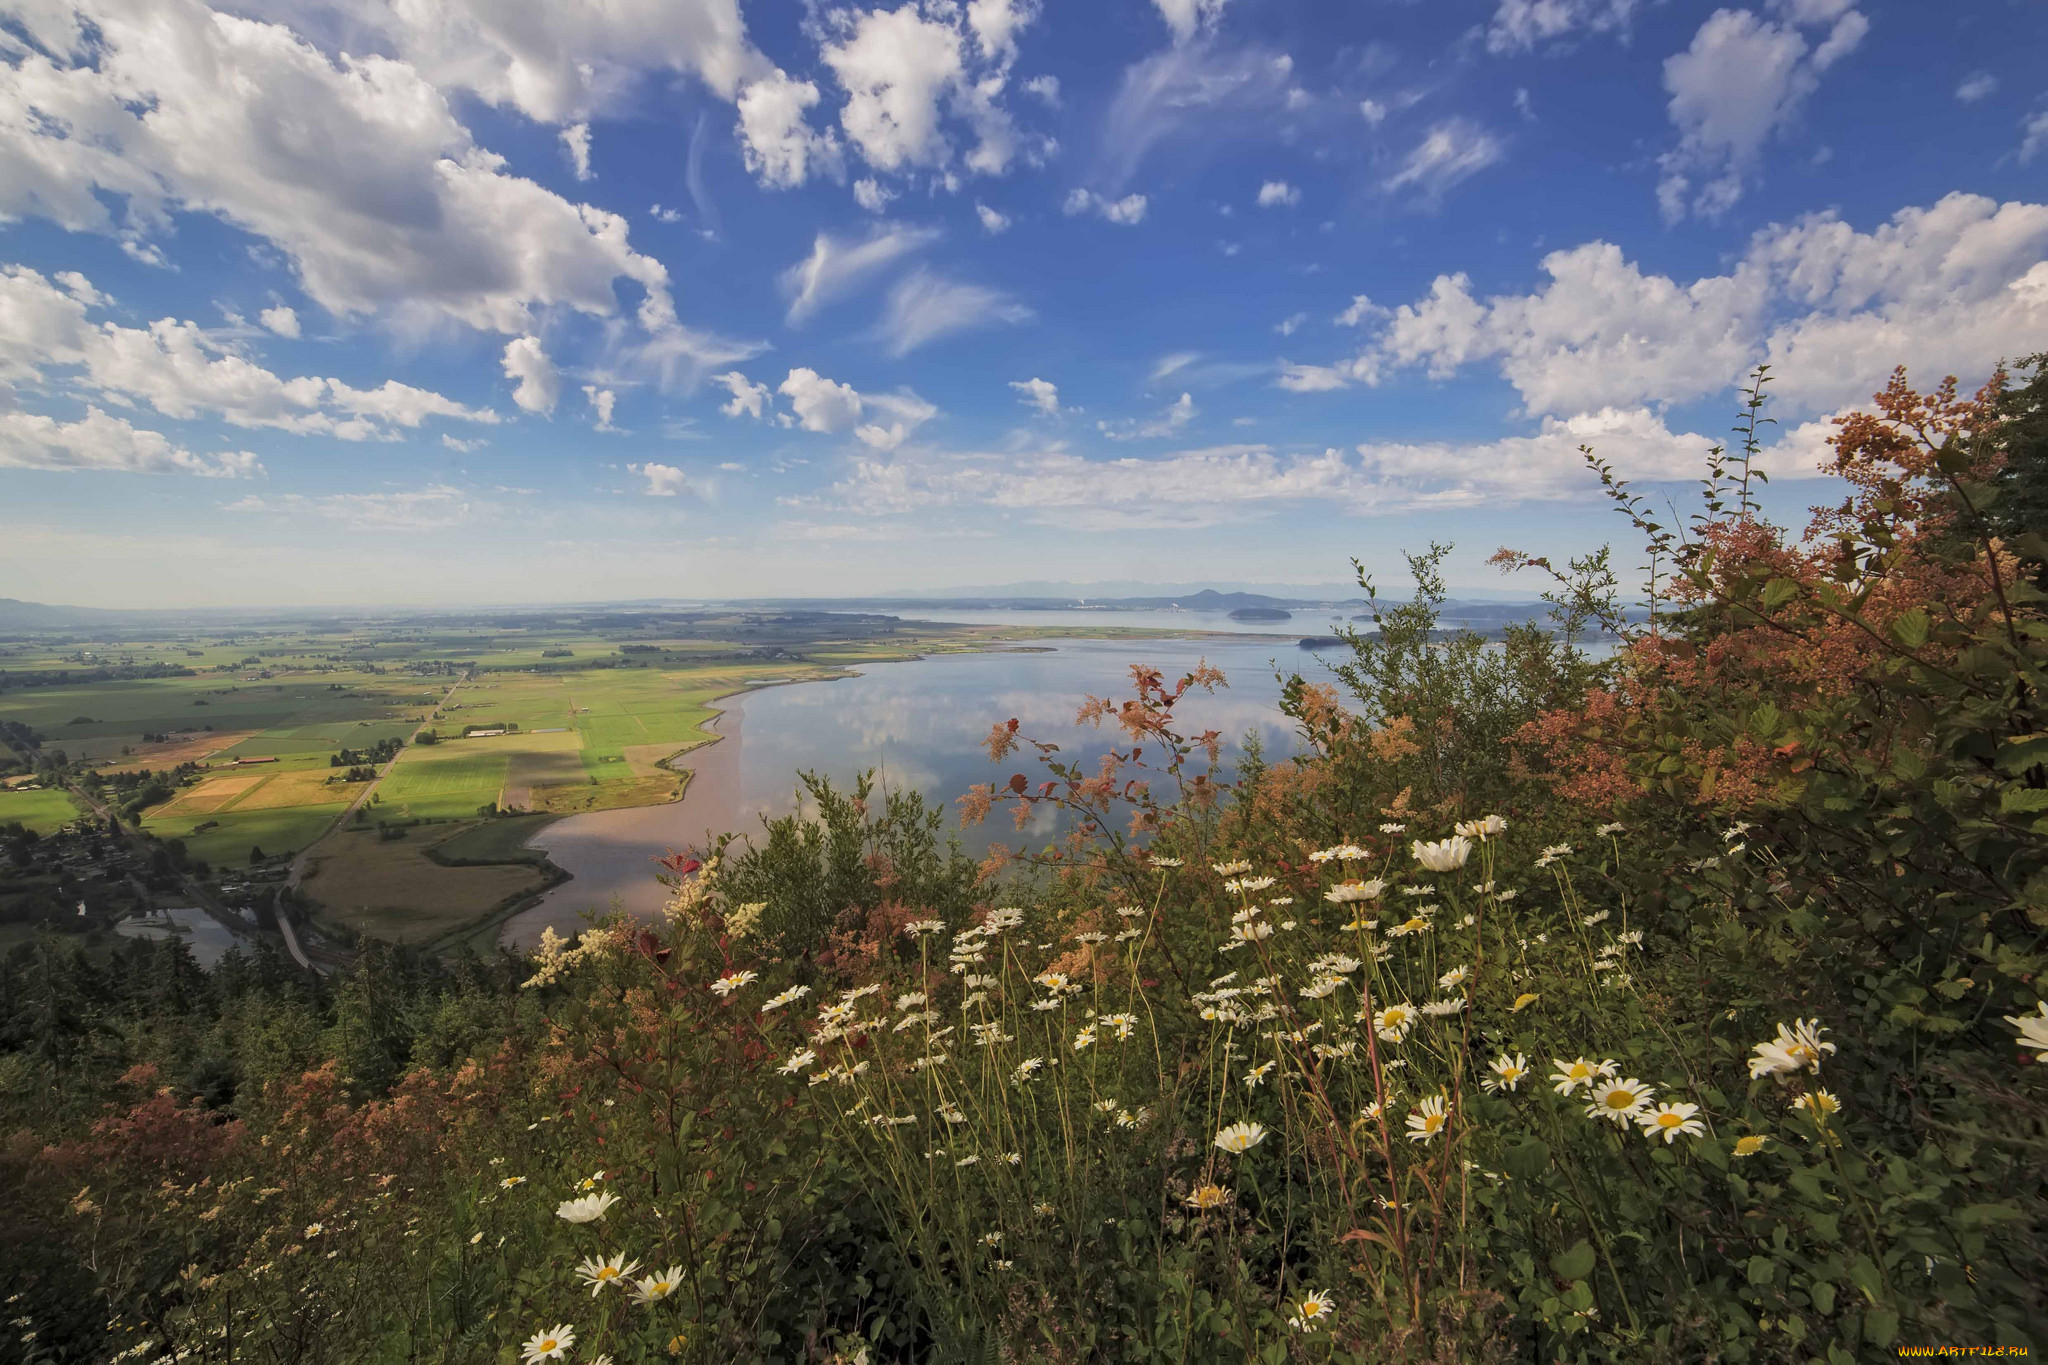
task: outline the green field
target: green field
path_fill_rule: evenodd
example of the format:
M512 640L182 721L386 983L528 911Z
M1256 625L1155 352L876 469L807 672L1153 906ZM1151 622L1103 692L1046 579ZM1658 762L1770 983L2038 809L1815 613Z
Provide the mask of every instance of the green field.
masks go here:
M79 810L66 792L53 790L30 791L0 791L0 826L19 823L40 834L49 834L78 818Z
M553 822L556 817L538 815L494 819L480 823L430 847L427 855L448 866L491 865L514 863L540 863L547 857L542 850L526 847L526 841Z
M259 847L271 857L300 850L318 839L334 820L339 807L302 806L228 813L211 817L187 817L173 820L147 819L144 827L162 839L178 838L184 842L188 854L216 868L240 867L246 865L252 847ZM208 819L215 820L215 827L201 832L196 829Z
M566 814L676 800L688 778L666 762L704 740L715 701L760 681L830 677L850 666L1031 638L1049 633L798 613L733 611L444 617L176 631L131 641L32 638L0 642L0 718L31 727L44 760L57 752L99 774L178 771L177 791L145 812L141 826L217 869L240 869L257 846L270 858L315 849L324 870L305 887L335 924L416 942L425 941L404 922L414 913L439 932L530 882L505 867L532 861L518 846L537 825ZM334 824L366 785L348 781L338 753L414 736L424 726L440 737L434 745L407 744L369 790L370 798L344 831ZM62 793L0 797L0 816L51 829L75 817ZM88 678L94 670L191 669L185 676ZM531 812L531 818L474 821L485 807ZM419 826L402 839L378 839L376 826ZM26 752L0 755L18 773L32 762ZM464 729L501 729L502 735L465 738Z
M408 751L379 788L377 813L383 818L450 819L473 817L480 806L498 804L510 759L505 753L474 753L474 746L492 741L453 741Z

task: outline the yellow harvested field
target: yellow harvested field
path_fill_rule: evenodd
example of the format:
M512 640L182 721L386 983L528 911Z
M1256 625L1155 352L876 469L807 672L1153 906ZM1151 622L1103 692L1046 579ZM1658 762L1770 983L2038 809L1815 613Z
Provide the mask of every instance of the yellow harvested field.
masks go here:
M346 803L362 788L358 785L338 783L329 784L327 779L341 770L321 768L277 773L234 805L237 811Z
M324 908L326 918L390 941L416 944L432 941L485 915L509 898L543 886L544 878L534 867L525 865L445 867L425 855L433 840L424 836L386 842L370 832L344 831L331 835L316 847L301 889Z
M219 812L272 775L265 774L208 777L196 787L185 791L161 809L160 814L209 814Z

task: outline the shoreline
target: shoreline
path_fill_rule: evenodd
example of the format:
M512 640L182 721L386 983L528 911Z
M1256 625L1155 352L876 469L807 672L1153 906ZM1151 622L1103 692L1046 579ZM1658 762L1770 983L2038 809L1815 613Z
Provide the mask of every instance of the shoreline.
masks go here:
M917 662L945 656L1059 652L1059 641L1116 643L1166 639L1194 643L1292 643L1296 636L1155 628L1109 633L1061 633L1024 641L1000 640L963 648L913 651L900 658L868 660L809 678L780 678L740 687L706 700L716 713L699 728L709 733L661 761L686 777L681 795L667 802L562 815L531 835L524 843L566 874L564 879L468 931L475 942L487 938L498 947L524 952L537 942L545 926L566 933L578 927L585 913L621 910L641 918L654 918L666 903L670 892L655 880L651 848L700 853L721 833L744 834L736 829L746 696L773 688L842 681L866 676L866 666Z

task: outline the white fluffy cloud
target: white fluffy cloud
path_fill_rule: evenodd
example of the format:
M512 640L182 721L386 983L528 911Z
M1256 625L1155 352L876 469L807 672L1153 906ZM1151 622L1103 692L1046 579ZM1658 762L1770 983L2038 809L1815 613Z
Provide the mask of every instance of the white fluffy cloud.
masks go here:
M1148 199L1144 194L1135 193L1112 199L1083 188L1074 188L1062 203L1062 212L1068 216L1075 216L1094 212L1109 222L1126 226L1135 226L1144 220L1148 206Z
M649 73L668 71L697 77L723 98L731 99L743 81L761 76L770 65L747 41L737 0L553 0L541 5L510 5L487 0L391 0L359 7L357 13L382 27L401 55L441 88L466 88L492 104L514 108L540 122L563 123L622 108Z
M1373 303L1368 295L1354 295L1349 305L1333 317L1332 321L1339 326L1355 327L1373 319L1387 315L1387 310Z
M1659 204L1667 219L1676 221L1690 212L1712 219L1734 205L1758 167L1765 143L1793 119L1819 84L1820 75L1858 45L1870 26L1862 14L1838 0L1796 0L1783 6L1787 21L1778 24L1747 10L1718 9L1700 27L1687 50L1666 60L1662 79L1670 96L1669 115L1681 138L1677 146L1660 158ZM1810 45L1800 25L1829 25L1818 45Z
M1277 180L1264 182L1257 195L1258 206L1262 208L1281 207L1293 207L1299 204L1301 197L1300 189L1286 182Z
M1637 0L1501 0L1485 34L1487 50L1499 56L1524 51L1580 33L1600 33L1626 30Z
M900 357L928 343L956 333L994 325L1020 323L1032 317L1031 309L995 290L944 278L920 267L899 281L891 290L878 329L893 356Z
M1469 118L1455 117L1432 126L1393 174L1382 183L1387 191L1415 190L1427 201L1435 201L1455 185L1500 160L1505 148L1495 135Z
M947 130L947 113L967 123L974 140L959 162L977 174L1001 175L1019 158L1037 164L1052 150L1048 139L1020 133L1001 100L1017 50L1016 36L1036 18L1039 8L1028 0L975 0L963 9L949 0L912 0L895 9L828 11L823 20L829 32L819 55L848 97L838 120L850 146L871 166L882 172L943 171L955 163L957 149Z
M965 66L960 33L952 25L925 18L913 3L894 10L875 9L858 15L845 41L824 47L823 57L849 95L840 125L868 163L885 171L944 165L952 151L941 129L940 99L962 78Z
M44 17L57 56L25 51L0 85L0 214L43 216L70 230L117 233L141 255L178 210L215 215L269 241L289 258L307 295L336 315L418 315L511 334L530 330L536 308L569 308L598 317L618 312L614 283L623 278L642 290L641 321L677 333L663 266L631 249L623 217L566 200L505 170L503 160L475 144L438 89L406 62L375 56L331 58L286 27L213 12L196 0L58 0Z
M688 489L688 481L684 471L677 467L665 464L651 463L628 464L629 472L639 475L645 480L644 493L649 496L674 497Z
M1682 401L1721 392L1759 359L1773 364L1773 393L1805 412L1823 412L1865 400L1894 364L1904 363L1927 382L1947 372L1979 377L2000 359L2027 353L2048 330L2048 206L1951 193L1930 208L1907 208L1867 233L1827 213L1764 228L1728 272L1684 282L1645 272L1612 244L1595 242L1550 254L1541 263L1549 282L1533 293L1476 299L1464 275L1439 276L1425 299L1398 308L1362 360L1372 366L1421 365L1440 378L1474 362L1495 362L1532 412L1563 414L1644 402Z
M804 366L790 371L778 390L790 400L798 425L805 430L829 434L851 431L859 441L876 450L893 450L939 411L935 406L905 389L896 393L862 394L849 384L835 382ZM862 423L863 415L878 414L877 420Z
M764 419L772 402L768 385L751 383L740 371L732 371L712 377L713 381L723 385L731 395L730 401L722 405L720 411L726 416L736 418L744 414L758 420Z
M505 348L501 366L507 378L516 381L513 399L517 406L529 412L545 415L552 413L559 399L561 383L559 372L537 338L529 336L512 339Z
M616 395L614 391L594 385L584 385L583 392L595 418L594 429L601 432L615 432L619 430L614 424L613 419L616 403Z
M69 424L44 415L15 411L0 412L0 467L76 472L112 472L195 475L205 477L244 477L264 472L256 454L244 451L201 456L177 446L159 432L135 428L125 419L89 406L85 418Z
M990 235L999 235L1012 227L1012 219L1007 215L982 203L977 202L975 206L978 219L984 231Z
M145 404L173 420L216 417L241 428L267 428L355 440L391 437L395 428L416 428L429 417L494 424L498 415L392 380L375 389L357 389L338 379L315 377L282 378L191 322L166 317L139 329L90 319L89 312L112 302L77 272L65 272L56 282L24 266L0 266L0 385L48 388L125 405ZM283 335L297 336L297 318L289 308L277 308L261 315L266 326Z
M262 326L277 335L289 338L298 338L301 334L301 324L296 312L288 306L280 305L260 311L259 320Z
M850 385L829 380L808 367L791 369L778 389L789 401L803 430L831 434L850 430L862 413L862 396Z
M1042 414L1056 417L1061 411L1057 387L1049 381L1035 377L1024 381L1011 381L1009 386L1020 394L1019 401L1033 407Z
M855 201L862 208L870 212L879 213L897 196L896 192L884 186L877 180L871 177L865 177L855 181L853 187Z
M938 240L939 229L880 224L862 240L852 241L819 232L809 256L782 272L778 282L790 303L786 320L792 324L801 323L824 306L849 293L896 261Z
M813 172L837 177L843 165L837 137L828 130L814 131L807 122L807 111L820 102L821 95L814 83L794 79L778 69L744 87L737 101L738 133L747 169L770 188L790 188L803 184Z

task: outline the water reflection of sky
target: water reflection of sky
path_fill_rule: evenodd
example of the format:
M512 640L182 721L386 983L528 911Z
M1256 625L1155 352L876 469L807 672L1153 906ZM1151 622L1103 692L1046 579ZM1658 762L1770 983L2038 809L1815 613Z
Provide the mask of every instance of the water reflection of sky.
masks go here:
M737 829L758 829L760 816L785 814L796 806L796 772L816 769L844 786L862 769L874 768L891 788L917 788L948 807L974 783L1001 782L1018 770L1039 781L1042 771L1029 750L995 765L980 747L992 725L1016 716L1022 734L1061 745L1062 757L1079 759L1089 770L1120 733L1076 726L1074 717L1088 694L1119 699L1130 695L1128 665L1138 661L1159 669L1170 684L1204 658L1224 671L1229 685L1211 695L1194 692L1175 711L1184 732L1218 729L1224 738L1223 763L1233 763L1246 733L1256 733L1269 756L1285 756L1296 744L1291 722L1279 712L1276 667L1317 679L1328 675L1318 656L1284 641L1066 641L1045 652L945 655L899 664L863 666L861 677L830 683L771 688L745 698ZM1006 814L963 834L968 848L979 851L991 840L1020 841ZM1051 822L1039 821L1029 832L1035 840L1052 837Z

